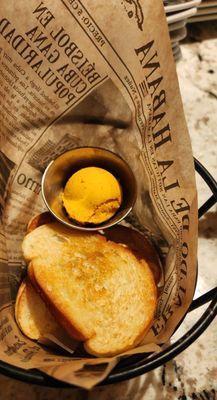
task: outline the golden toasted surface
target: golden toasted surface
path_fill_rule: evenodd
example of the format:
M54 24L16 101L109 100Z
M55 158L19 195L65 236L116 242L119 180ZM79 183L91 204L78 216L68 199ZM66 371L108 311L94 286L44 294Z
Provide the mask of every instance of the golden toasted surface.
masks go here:
M29 277L51 310L56 319L68 332L72 337L84 341L86 350L92 354L103 356L117 354L133 347L142 340L153 319L157 299L156 288L151 270L146 262L137 258L129 249L119 244L107 240L99 234L85 233L65 228L60 223L51 223L37 227L25 237L23 244L23 253L27 261L32 263L29 269Z
M160 281L162 273L161 262L158 254L156 250L150 240L150 239L145 236L139 232L131 228L119 225L117 225L105 230L105 234L106 238L115 242L125 244L133 253L139 260L145 260L152 272L155 280L156 284Z

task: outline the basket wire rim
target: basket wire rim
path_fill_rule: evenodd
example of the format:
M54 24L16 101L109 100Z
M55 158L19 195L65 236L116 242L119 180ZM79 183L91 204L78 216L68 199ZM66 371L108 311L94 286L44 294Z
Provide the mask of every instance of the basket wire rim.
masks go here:
M131 357L137 360L124 369L117 366L100 385L105 385L119 382L139 376L160 366L174 358L192 344L206 329L214 319L217 314L217 288L213 288L208 292L196 299L192 302L187 313L211 301L211 302L197 322L180 338L175 342L159 353L155 353L149 357ZM75 386L53 378L36 369L28 370L23 369L4 362L0 360L0 373L18 380L43 386L60 388L63 387L68 387L75 388ZM207 170L195 157L194 160L195 169L208 185L213 195L202 205L198 211L198 216L199 218L207 212L217 201L217 183L210 173Z

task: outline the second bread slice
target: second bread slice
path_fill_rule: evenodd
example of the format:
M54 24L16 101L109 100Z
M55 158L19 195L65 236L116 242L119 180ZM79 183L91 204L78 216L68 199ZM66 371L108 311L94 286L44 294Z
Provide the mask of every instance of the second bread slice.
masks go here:
M44 303L31 284L27 278L21 284L19 288L16 300L15 307L15 316L17 323L21 330L25 335L31 339L37 340L42 337L49 333L52 333L60 329L55 320Z

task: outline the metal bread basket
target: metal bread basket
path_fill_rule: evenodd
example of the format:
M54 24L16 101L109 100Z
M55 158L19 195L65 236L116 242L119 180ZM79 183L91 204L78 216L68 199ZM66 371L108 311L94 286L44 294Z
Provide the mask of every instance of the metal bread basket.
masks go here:
M214 288L193 301L190 306L187 313L188 313L208 303L210 303L202 315L190 329L180 338L159 353L135 355L128 357L121 361L104 381L99 384L101 385L105 385L130 379L139 376L156 368L171 360L193 343L206 329L214 319L217 313L217 288ZM59 388L73 386L52 378L36 369L26 370L8 364L0 361L0 373L19 380L43 386L55 387ZM198 209L198 218L200 219L217 201L217 183L214 179L201 163L197 160L195 160L195 169L209 187L212 193L211 197Z

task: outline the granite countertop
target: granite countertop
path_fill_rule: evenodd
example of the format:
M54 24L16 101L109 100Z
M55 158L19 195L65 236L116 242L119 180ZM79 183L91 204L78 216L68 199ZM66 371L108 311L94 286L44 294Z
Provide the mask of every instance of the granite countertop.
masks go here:
M1 400L48 400L52 399L73 400L87 399L92 400L157 400L162 399L171 400L175 399L182 400L194 399L203 400L214 400L217 396L217 365L214 351L217 347L216 322L214 321L197 341L173 360L165 365L140 377L122 383L96 388L90 392L82 390L44 388L16 381L0 375ZM217 94L217 38L203 42L182 45L183 59L177 64L177 69L186 117L192 142L194 156L200 160L217 180L217 136L216 132ZM199 227L199 276L196 297L215 286L217 279L217 271L215 267L217 256L217 207L213 206L200 222ZM189 314L175 336L179 337L195 323L206 307L205 306ZM201 179L197 177L197 182L199 194L199 205L211 195L209 190Z

